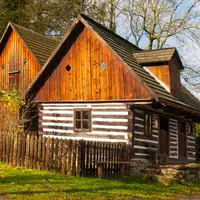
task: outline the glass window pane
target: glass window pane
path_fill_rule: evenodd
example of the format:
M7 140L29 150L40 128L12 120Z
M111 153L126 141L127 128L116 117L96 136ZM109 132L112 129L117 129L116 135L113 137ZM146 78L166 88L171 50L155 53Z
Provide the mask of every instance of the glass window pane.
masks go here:
M81 121L76 121L76 129L81 129Z
M89 129L89 125L88 120L83 120L83 129Z
M76 119L81 119L81 111L76 111Z
M89 112L87 111L83 111L83 119L89 119Z

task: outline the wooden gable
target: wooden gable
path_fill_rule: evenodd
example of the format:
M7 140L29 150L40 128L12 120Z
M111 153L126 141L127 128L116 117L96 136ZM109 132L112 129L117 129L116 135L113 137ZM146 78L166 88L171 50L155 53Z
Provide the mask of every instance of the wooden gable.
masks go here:
M17 31L12 30L3 49L1 50L0 55L0 89L6 90L6 91L10 89L9 86L11 83L16 81L18 82L14 84L20 86L17 89L21 90L23 93L29 85L31 83L38 73L40 71L41 67L35 58L19 36L16 32ZM16 73L16 75L17 79L11 81L11 77L12 79Z
M79 34L76 37L76 39L64 53L62 50L63 57L55 66L55 62L52 62L50 68L55 68L52 72L48 71L43 73L43 78L48 79L40 86L36 85L40 87L33 101L41 102L52 101L85 101L92 100L90 101L109 100L142 100L151 99L151 96L148 90L137 77L133 75L131 68L126 66L115 56L112 53L106 45L101 42L94 32L93 32L86 27L83 27ZM41 82L36 83L40 84Z

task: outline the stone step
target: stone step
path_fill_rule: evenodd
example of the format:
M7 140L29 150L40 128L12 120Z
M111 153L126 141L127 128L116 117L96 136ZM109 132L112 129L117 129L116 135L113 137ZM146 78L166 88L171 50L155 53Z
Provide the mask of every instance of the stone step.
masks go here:
M176 176L179 172L180 174L180 171L172 168L161 168L160 170L162 175L167 175L165 176L169 175Z
M167 185L171 183L180 180L177 178L172 177L174 176L168 176L170 175L167 176L159 175L155 175L153 176L156 181L162 184L163 184Z

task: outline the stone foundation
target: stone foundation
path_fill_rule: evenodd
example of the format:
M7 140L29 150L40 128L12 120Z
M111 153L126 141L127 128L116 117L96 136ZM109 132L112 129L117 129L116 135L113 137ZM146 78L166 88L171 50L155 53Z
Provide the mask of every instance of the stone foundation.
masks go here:
M159 182L166 184L173 181L178 181L185 182L183 181L192 182L200 182L200 164L193 163L184 165L166 165L152 166L148 166L147 162L137 160L132 160L131 169L131 174L132 176L137 175L146 176L150 176L154 178Z

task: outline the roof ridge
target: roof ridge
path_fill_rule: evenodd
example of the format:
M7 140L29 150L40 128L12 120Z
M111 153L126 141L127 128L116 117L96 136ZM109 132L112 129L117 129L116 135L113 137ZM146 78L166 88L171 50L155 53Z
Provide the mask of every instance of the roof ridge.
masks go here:
M29 29L20 25L16 24L12 22L9 22L12 26L23 29L32 33L46 38L47 39L54 40L58 42L61 40L58 39L53 37L43 34L37 32L31 29Z
M169 47L169 48L155 49L149 50L143 49L140 51L138 51L138 52L141 52L141 53L144 52L149 52L158 51L171 50L176 50L176 47ZM135 52L133 53L137 53L137 52L137 51Z
M137 48L140 52L141 49L135 45L119 35L113 32L101 24L97 22L89 17L83 14L81 14L81 18L82 16L85 20L90 21L93 23L97 24L98 26L102 26L100 27L112 34L125 42L130 45L134 47L135 48Z

